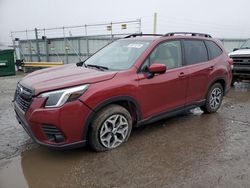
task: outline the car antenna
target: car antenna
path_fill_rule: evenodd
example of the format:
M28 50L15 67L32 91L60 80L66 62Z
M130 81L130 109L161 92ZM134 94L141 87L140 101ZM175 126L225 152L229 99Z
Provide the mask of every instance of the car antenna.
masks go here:
M85 69L87 67L85 63L86 60L82 60L84 61L77 62L76 65L77 66L83 66L84 64Z

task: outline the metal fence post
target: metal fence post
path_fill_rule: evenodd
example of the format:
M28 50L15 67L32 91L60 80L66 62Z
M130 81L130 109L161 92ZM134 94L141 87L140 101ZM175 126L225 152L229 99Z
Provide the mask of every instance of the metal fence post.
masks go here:
M111 41L113 41L113 25L111 21Z
M28 32L26 29L26 39L28 42L29 48L28 46L29 50L29 55L30 59L29 57L30 62L32 62L32 55L31 42L28 37Z
M44 36L44 41L45 49L46 57L46 61L49 62L49 52L48 41L46 36Z
M141 33L141 17L139 20L139 33Z
M87 50L86 48L87 54L88 58L90 55L89 45L88 34L87 29L87 25L85 25L85 34L86 44Z
M65 33L65 29L63 26L63 32L64 42L65 56L65 61L67 65L68 63L68 54L67 43Z
M81 38L78 38L77 42L78 40L78 49L79 57L79 61L81 61L81 57L80 59L81 55L81 43L80 45Z
M20 57L20 53L18 58L18 56L17 52L15 39L13 38L13 34L11 31L11 37L13 45L15 57L15 59L17 59Z
M38 62L41 62L40 51L38 37L38 31L36 27L35 29L35 33L36 43L36 47L37 51L36 49L37 52Z

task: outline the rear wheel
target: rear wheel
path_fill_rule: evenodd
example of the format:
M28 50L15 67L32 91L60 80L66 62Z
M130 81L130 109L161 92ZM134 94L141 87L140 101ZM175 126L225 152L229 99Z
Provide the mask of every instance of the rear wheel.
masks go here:
M214 83L210 88L207 94L206 101L206 102L203 106L199 107L206 113L213 113L217 111L220 107L222 102L223 96L223 88L221 84L219 83Z
M97 114L93 121L90 132L89 137L89 143L92 149L96 150L97 151L103 151L113 149L119 146L123 143L127 141L130 135L132 127L132 119L130 114L126 109L121 106L117 105L111 105L98 112Z

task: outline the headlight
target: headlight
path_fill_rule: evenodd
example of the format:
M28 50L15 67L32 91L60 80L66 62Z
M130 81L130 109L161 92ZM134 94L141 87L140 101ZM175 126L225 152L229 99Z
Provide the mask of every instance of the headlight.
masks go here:
M85 85L74 87L64 89L43 93L37 97L48 97L47 101L46 102L45 107L49 108L52 107L59 107L66 103L67 102L73 101L77 99L88 89L89 85L90 84L85 84Z

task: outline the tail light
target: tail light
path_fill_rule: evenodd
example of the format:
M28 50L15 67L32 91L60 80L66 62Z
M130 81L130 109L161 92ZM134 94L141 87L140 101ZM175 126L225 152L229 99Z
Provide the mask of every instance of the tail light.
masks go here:
M234 64L232 63L234 63L232 58L229 58L228 61L229 64L232 65Z
M232 70L233 68L233 64L234 62L232 58L229 58L227 62L228 62L231 67Z

